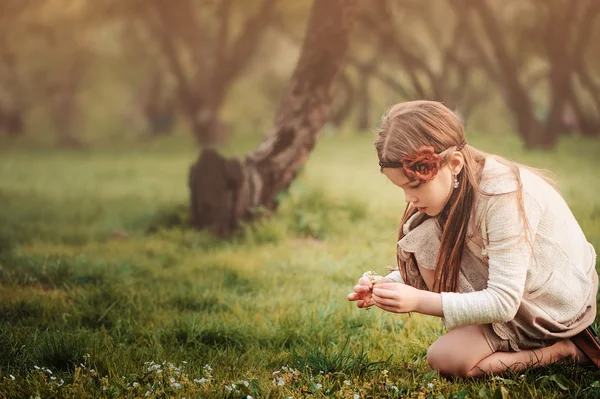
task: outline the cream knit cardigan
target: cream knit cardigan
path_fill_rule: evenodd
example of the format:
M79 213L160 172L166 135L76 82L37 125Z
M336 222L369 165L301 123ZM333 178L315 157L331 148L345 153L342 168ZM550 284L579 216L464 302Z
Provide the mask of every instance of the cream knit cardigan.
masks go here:
M445 327L450 330L459 325L501 323L513 320L523 298L527 298L557 322L567 324L576 319L584 312L593 283L589 273L595 273L596 254L593 247L588 242L567 204L557 191L540 177L526 169L520 169L523 191L524 208L529 228L525 227L518 211L518 199L514 193L500 196L479 196L469 232L476 236L466 244L476 256L489 264L488 287L480 291L460 293L441 292ZM511 169L489 156L486 160L482 174L481 186L484 192L494 194L514 192L519 185ZM399 271L395 271L386 277L402 283ZM435 257L430 257L432 265L420 265L428 268L435 267Z

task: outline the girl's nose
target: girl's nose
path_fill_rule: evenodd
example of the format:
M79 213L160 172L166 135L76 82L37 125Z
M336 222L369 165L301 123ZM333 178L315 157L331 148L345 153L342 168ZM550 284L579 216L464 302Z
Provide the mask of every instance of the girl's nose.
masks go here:
M413 204L417 202L417 198L413 195L406 194L405 197L405 201Z

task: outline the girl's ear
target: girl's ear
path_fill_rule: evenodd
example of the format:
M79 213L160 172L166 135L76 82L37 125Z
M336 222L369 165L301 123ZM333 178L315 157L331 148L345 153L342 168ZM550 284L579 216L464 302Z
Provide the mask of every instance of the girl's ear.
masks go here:
M454 151L452 155L451 156L449 163L450 168L455 175L459 174L462 169L464 165L464 157L462 153L458 151Z

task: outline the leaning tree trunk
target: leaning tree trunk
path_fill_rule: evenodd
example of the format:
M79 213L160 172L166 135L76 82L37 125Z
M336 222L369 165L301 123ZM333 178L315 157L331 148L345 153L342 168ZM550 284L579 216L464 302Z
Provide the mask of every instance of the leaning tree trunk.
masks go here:
M236 159L226 159L210 148L203 150L197 162L191 166L189 176L192 223L196 228L207 229L219 235L228 235L235 231L241 221L250 220L257 215L256 209L274 211L277 207L277 194L289 187L299 168L304 165L328 116L333 98L334 81L342 68L358 6L358 0L314 0L299 60L275 117L274 125L265 140L241 162Z

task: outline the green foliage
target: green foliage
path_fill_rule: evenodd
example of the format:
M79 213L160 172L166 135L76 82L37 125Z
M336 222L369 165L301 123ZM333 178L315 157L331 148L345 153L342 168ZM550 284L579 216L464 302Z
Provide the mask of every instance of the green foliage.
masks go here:
M362 201L355 198L336 199L323 189L308 185L301 176L293 185L286 195L281 197L282 201L280 214L287 224L288 228L291 232L300 236L309 237L317 239L325 239L342 234L356 223L364 219L367 213L367 207Z
M186 163L194 158L183 149L178 156L154 151L142 156L106 151L88 153L10 153L0 158L0 168L4 173L0 186L0 397L125 397L201 397L205 398L288 397L459 398L600 398L599 371L564 363L496 378L462 381L447 379L430 370L426 360L427 347L444 331L439 320L414 314L410 316L358 310L345 299L357 279L366 269L386 273L386 265L394 264L397 223L404 207L401 191L381 177L373 157L371 138L350 136L343 139L323 136L302 174L280 198L279 212L243 227L240 235L229 241L187 227ZM477 136L470 143L556 172L561 190L591 243L600 246L600 219L597 178L599 144L591 141L564 141L555 153L523 153L517 140L495 141ZM97 176L91 186L88 176ZM60 181L53 176L70 176Z
M314 347L307 349L305 353L292 352L291 363L300 370L308 369L316 373L336 373L342 375L363 377L375 371L385 369L383 367L391 365L386 361L370 361L366 352L361 347L358 352L349 350L348 343L348 339L341 348L324 348Z

